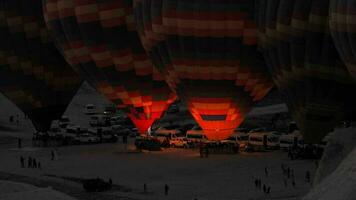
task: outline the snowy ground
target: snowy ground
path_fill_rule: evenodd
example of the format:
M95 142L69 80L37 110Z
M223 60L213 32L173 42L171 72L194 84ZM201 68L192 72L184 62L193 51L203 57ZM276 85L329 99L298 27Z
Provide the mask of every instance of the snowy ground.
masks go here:
M314 175L315 166L313 161L289 161L286 157L286 153L278 152L232 155L214 155L206 159L199 158L198 152L191 150L167 150L163 152L122 153L123 146L119 144L114 144L83 146L75 146L59 148L60 158L56 161L50 161L50 149L34 148L30 147L31 142L25 138L32 138L33 127L30 121L22 119L20 125L9 124L8 117L15 114L23 115L11 102L0 96L0 108L2 112L0 116L0 172L11 173L45 181L58 182L66 186L82 190L80 184L66 180L45 176L50 175L83 178L92 178L101 177L106 179L112 178L115 183L133 189L123 193L122 191L113 191L109 194L118 197L112 199L146 199L151 200L170 199L174 200L191 199L234 200L239 199L243 200L254 199L299 199L310 190L310 185L304 183L304 177L306 170L310 170ZM87 104L94 104L99 106L99 110L103 110L103 105L109 103L87 85L83 85L65 113L76 124L87 126L89 117L83 114L83 106ZM19 159L21 155L26 157L31 156L41 161L43 170L25 169L20 168ZM296 188L291 187L291 180L288 180L288 185L285 189L281 167L282 162L295 170L295 176ZM255 189L254 182L254 177L262 178L263 183L271 187L271 195L265 196L261 190ZM16 140L10 138L23 137L24 148L18 151ZM168 184L170 188L168 197L163 195L164 184ZM143 183L148 184L148 194L143 194ZM269 168L269 176L265 178L264 171L265 166ZM191 118L187 117L186 123L191 123ZM187 111L183 109L184 116ZM27 181L31 183L36 181ZM90 199L85 197L81 199Z
M168 199L176 200L187 199L209 199L213 200L252 199L299 199L309 191L310 185L304 182L305 173L307 169L314 173L315 165L313 161L288 161L284 152L277 152L231 155L212 155L208 158L201 159L197 151L189 150L166 150L162 152L121 153L123 146L119 144L106 144L104 145L91 145L75 146L59 148L60 158L55 161L50 161L50 149L42 149L27 148L20 150L7 146L0 146L0 171L5 172L24 175L38 178L47 179L46 174L61 176L81 178L92 178L101 177L105 179L113 178L114 183L131 188L131 192L124 194L132 199L147 199L151 200ZM20 168L19 155L35 157L42 162L43 170ZM296 188L292 187L291 180L288 180L288 187L284 187L281 163L288 165L295 170L295 176ZM265 196L261 190L255 189L254 182L254 177L261 177L263 183L271 187L271 195ZM168 184L170 188L169 195L164 197L163 190L164 184ZM143 194L143 183L148 185L149 194ZM269 173L268 178L264 174L264 167L268 167ZM117 192L117 196L122 196L122 192Z
M68 196L59 192L55 191L50 188L40 188L30 185L16 182L6 181L0 181L0 199L3 200L19 200L30 199L51 200L75 200L75 199Z

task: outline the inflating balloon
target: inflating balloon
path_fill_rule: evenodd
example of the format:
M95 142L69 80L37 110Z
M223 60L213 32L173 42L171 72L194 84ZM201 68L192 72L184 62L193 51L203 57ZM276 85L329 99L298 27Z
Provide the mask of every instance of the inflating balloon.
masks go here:
M47 131L50 127L52 120L59 119L75 94L81 83L79 78L58 52L51 39L45 25L42 14L42 6L41 1L13 0L0 0L0 38L2 38L0 45L0 90L5 96L22 110L32 121L37 131Z
M116 104L122 103L132 108L129 115L142 134L145 134L147 130L155 120L160 118L162 114L175 99L175 95L171 91L161 75L154 69L153 65L142 46L135 27L132 10L132 1L128 0L87 1L75 0L44 0L43 3L45 19L49 28L58 42L58 47L66 59L82 76L86 80Z
M259 24L260 46L274 80L277 86L283 95L292 114L307 142L320 142L323 137L334 128L336 124L345 118L348 112L352 110L350 106L355 99L355 86L344 65L339 57L330 34L330 30L328 25L329 11L328 7L329 5L329 0L261 0L259 4L258 17L259 15Z
M197 0L193 1L183 0L134 0L135 17L142 42L157 67L165 76L170 86L187 105L191 113L209 139L217 140L227 138L242 121L253 105L264 97L273 86L266 71L263 58L257 50L257 31L254 17L255 1L237 1L225 0L215 1Z

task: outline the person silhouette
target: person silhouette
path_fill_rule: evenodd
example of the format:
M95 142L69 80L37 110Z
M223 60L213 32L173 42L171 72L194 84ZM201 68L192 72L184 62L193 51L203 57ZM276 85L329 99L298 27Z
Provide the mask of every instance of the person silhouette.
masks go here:
M164 188L165 192L165 195L168 195L169 187L166 183Z
M28 159L28 168L32 168L32 158L30 156Z

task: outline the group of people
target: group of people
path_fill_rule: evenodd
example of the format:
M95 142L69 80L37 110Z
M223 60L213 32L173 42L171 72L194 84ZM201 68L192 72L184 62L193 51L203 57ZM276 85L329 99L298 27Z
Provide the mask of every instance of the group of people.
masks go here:
M316 145L306 145L302 147L297 146L289 148L288 151L288 157L290 160L301 159L320 159L324 149Z
M164 187L164 193L167 197L169 191L169 187L168 184L165 184ZM148 190L147 185L145 182L143 186L144 192L145 193L147 193Z
M285 166L282 162L281 167L281 168L283 175L283 182L285 187L289 186L288 185L288 180L291 179L291 183L294 188L296 184L295 182L294 171L293 169L292 169L288 166L289 167Z
M209 155L209 148L205 147L200 147L199 152L200 152L200 156L201 158L206 157L206 159Z
M33 168L42 169L41 163L38 159L37 161L36 158L32 158L31 155L29 158L28 156L27 163L27 168ZM25 158L22 156L20 156L20 159L21 167L24 168L26 167L25 162Z
M255 178L254 183L255 183L255 187L258 189L263 189L264 194L269 194L271 191L271 187L266 185L267 184L263 184L263 187L262 184L262 180L259 178Z
M270 194L271 190L271 186L267 186L266 184L262 184L262 182L261 178L255 178L254 183L256 188L259 189L263 189L264 194ZM269 173L269 171L267 167L266 168L265 166L264 171L266 178L268 177Z
M27 159L27 168L42 169L42 167L41 162L37 159L33 157L29 156ZM58 153L57 149L53 149L55 150L51 150L51 160L57 160L58 157ZM24 156L20 156L20 160L21 168L26 168L26 158Z
M19 117L20 118L19 114L16 114L16 120L14 115L10 115L9 117L9 121L11 124L15 122L16 122L17 125L19 125L20 121ZM27 118L26 114L25 116L25 120Z
M218 154L223 154L227 153L231 154L235 154L239 152L239 145L237 144L233 144L215 143L212 143L208 144L204 144L206 145L201 144L200 147L200 157L208 157L209 153Z

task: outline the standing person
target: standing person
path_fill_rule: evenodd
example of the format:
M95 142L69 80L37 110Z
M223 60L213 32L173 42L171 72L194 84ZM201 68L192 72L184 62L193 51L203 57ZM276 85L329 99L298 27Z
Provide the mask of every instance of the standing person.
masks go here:
M30 156L28 159L28 168L32 168L32 158Z
M124 150L127 150L128 136L125 134L123 137Z
M306 179L306 182L309 183L310 183L310 172L308 171L306 171L306 177L305 175Z
M266 166L264 170L265 170L265 176L268 177L268 168Z
M263 184L263 192L266 193L267 191L266 192L267 189L265 184Z
M258 188L258 179L255 179L254 184L255 182L255 187Z
M165 195L168 195L169 187L166 183L164 188L165 192Z
M24 168L25 166L24 161L25 163L24 158L22 155L20 158L21 168Z
M270 185L267 189L267 192L265 193L269 194L271 189Z
M295 187L295 180L293 178L292 182L292 186Z
M143 186L144 188L144 193L147 193L147 186L145 182Z
M55 153L54 155L54 150L51 150L51 158L52 162L54 159Z
M258 181L258 186L260 190L262 186L262 182L261 179L256 180Z
M54 151L54 160L58 160L59 156L59 153L57 148L55 148Z
M37 163L35 158L33 158L33 168L37 168Z
M199 149L200 155L200 157L203 158L203 147L201 145Z

